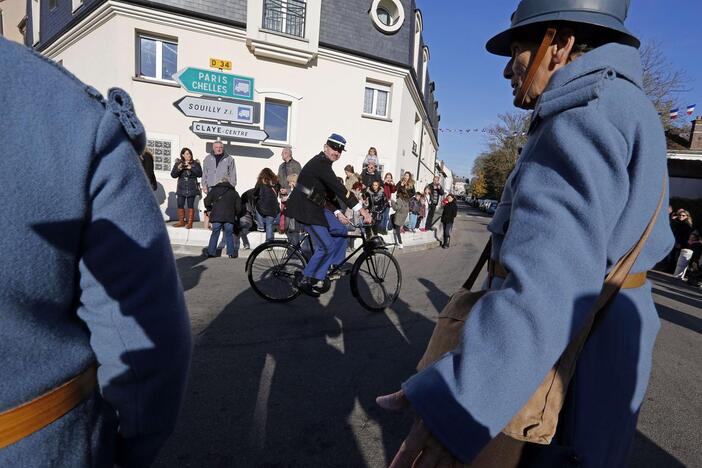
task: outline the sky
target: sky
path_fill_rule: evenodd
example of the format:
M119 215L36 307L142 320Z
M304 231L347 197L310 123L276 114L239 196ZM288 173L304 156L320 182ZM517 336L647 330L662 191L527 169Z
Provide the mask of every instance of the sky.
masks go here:
M429 72L436 83L436 91L441 117L440 127L454 129L481 129L499 122L498 115L517 110L512 105L512 91L508 81L501 77L507 59L488 54L484 47L487 40L508 27L511 14L516 8L519 0L417 0L417 6L422 11L424 28L423 32L424 40L430 50ZM687 105L697 104L695 115L702 115L702 34L699 29L702 24L702 0L632 0L626 25L642 42L657 42L672 67L685 73L688 91L676 97L682 107L681 114L688 118L684 111ZM470 177L474 159L488 147L486 134L439 132L439 156L456 175Z

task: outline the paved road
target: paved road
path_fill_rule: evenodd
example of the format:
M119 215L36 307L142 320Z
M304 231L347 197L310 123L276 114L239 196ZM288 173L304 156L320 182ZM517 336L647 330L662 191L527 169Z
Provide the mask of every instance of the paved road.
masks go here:
M385 467L411 424L410 416L385 414L374 403L375 396L396 390L411 373L422 354L438 313L466 277L486 240L485 227L489 219L474 211L462 209L456 224L452 249L398 254L405 280L400 300L386 314L371 314L360 308L350 294L348 279L343 280L321 301L303 297L288 305L267 304L252 293L243 274L244 260L179 257L177 261L187 297L195 343L190 382L179 426L156 466L217 467ZM657 274L654 284L662 322L651 385L642 413L631 467L700 466L702 458L699 424L702 420L700 390L702 359L702 294Z

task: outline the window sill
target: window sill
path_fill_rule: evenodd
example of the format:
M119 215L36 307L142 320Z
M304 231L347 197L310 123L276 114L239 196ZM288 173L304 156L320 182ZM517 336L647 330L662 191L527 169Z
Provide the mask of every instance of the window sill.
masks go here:
M282 37L299 41L309 43L309 40L304 37L302 37L274 30L263 28L258 29L261 33L270 34Z
M160 80L137 76L133 76L132 79L134 81L153 84L161 85L171 87L175 87L177 88L182 87L177 82L173 81Z
M370 114L361 114L362 118L365 118L373 120L377 120L387 122L392 122L392 119L387 117L378 116Z

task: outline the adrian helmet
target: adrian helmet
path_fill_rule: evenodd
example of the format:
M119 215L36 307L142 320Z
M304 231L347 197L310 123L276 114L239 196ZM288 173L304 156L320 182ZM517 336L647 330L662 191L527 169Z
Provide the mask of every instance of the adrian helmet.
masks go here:
M489 40L486 45L488 52L498 55L505 56L511 56L510 48L513 41L521 34L531 28L559 22L566 22L576 25L586 25L591 32L604 40L611 42L617 42L638 48L641 42L623 25L627 16L630 0L522 0L512 15L510 28L498 34Z

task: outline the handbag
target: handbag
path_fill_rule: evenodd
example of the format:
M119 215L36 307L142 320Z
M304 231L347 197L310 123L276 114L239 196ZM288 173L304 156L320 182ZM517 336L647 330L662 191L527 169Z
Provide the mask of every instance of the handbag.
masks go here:
M609 303L622 287L636 287L645 282L645 272L634 276L629 274L642 248L652 231L664 201L665 181L664 188L655 212L637 243L615 264L605 278L601 292L587 317L580 333L574 338L529 400L498 435L484 448L470 466L474 468L483 467L514 467L518 466L525 443L550 444L556 432L559 414L564 403L569 383L574 373L578 357L592 329L602 318ZM424 355L418 364L417 370L421 371L447 353L453 351L459 346L464 326L472 308L488 290L471 291L481 271L490 258L491 244L489 240L472 272L459 291L454 294L439 315L438 320ZM490 261L489 266L489 281L499 274L500 265Z

